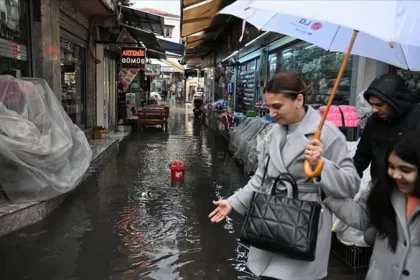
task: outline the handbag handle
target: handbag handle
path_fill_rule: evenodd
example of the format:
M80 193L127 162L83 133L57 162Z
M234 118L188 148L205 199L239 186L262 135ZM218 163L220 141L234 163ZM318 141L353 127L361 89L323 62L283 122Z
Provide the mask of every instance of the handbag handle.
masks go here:
M296 182L292 175L289 173L281 173L276 179L274 183L271 191L271 195L275 196L276 194L277 184L281 183L283 186L287 186L283 183L286 182L287 182L291 184L293 192L292 194L292 198L294 199L298 199L298 187Z
M265 168L263 175L263 176L260 187L260 193L262 190L262 188L266 178L267 173L270 160L270 156L268 156L267 162Z

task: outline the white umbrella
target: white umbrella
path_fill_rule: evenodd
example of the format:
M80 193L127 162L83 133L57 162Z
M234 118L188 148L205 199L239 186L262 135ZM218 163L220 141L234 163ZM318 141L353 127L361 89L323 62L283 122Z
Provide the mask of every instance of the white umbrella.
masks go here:
M338 25L365 33L387 42L396 42L413 46L420 46L420 19L419 15L420 7L420 1L416 0L353 0L349 1L343 0L297 0L293 1L259 0L255 0L248 6L255 8L269 11L281 14L296 16L303 18L311 18Z
M354 30L349 28L327 22L277 13L276 12L254 8L250 8L251 1L237 1L223 9L218 13L232 15L245 20L256 27L261 30L279 33L291 36L316 45L326 50L331 51L346 52ZM413 71L420 71L420 47L394 43L392 48L389 42L382 40L363 32L359 32L353 46L351 53L357 55L377 60L405 69L409 69ZM287 5L290 3L282 0L278 5ZM260 1L256 1L252 3L260 3ZM323 1L313 1L316 2L325 2ZM333 2L342 2L340 1L330 1Z
M420 1L399 1L395 0L379 1L318 1L314 0L308 1L299 0L291 1L268 1L258 0L254 1L238 1L220 12L237 16L251 22L261 29L272 27L272 31L281 33L314 43L329 50L343 51L342 47L347 45L347 50L321 121L313 139L320 139L323 126L335 96L357 37L361 30L359 47L353 53L384 61L388 61L394 56L397 65L406 65L402 68L411 68L409 64L418 65L413 62L407 62L407 55L416 52L416 46L420 46L420 18L416 14L420 7ZM304 169L307 176L311 178L318 177L321 173L325 163L321 160L313 171L308 160L305 160ZM377 49L371 44L380 42L382 38L382 44L380 58ZM408 43L410 47L405 46L395 43ZM383 45L388 43L388 49ZM410 36L417 37L410 40Z

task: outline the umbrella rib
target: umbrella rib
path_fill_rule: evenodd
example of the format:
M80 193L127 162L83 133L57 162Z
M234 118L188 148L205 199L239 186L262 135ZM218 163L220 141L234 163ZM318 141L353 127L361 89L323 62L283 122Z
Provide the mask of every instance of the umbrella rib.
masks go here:
M406 64L408 70L410 70L410 67L407 60L405 52L404 52L402 44L399 44L401 51L403 55L404 60Z
M274 14L260 29L260 30L264 30L263 29L277 14L278 13L274 13Z
M333 44L340 28L341 28L341 25L338 25L338 27L331 41L331 43L328 49L328 51L330 51Z

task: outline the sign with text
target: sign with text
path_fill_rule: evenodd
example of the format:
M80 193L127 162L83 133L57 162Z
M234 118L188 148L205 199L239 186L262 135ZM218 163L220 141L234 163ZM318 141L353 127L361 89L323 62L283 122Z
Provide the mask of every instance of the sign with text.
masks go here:
M146 52L144 48L122 48L121 56L121 60L122 68L138 69L143 70L145 69L146 62L146 58L145 56Z
M157 64L147 64L146 67L145 75L150 76L159 76L161 73L161 65Z

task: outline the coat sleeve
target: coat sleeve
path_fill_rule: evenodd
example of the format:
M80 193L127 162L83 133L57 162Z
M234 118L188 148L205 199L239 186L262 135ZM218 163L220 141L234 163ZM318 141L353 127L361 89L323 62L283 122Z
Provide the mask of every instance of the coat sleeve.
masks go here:
M362 231L366 231L370 226L370 222L368 213L366 205L366 199L361 199L357 202L354 202L352 198L340 199L332 197L327 197L323 202L336 216L338 218L351 227L355 228Z
M254 191L259 191L262 185L262 182L268 158L266 155L266 151L267 141L265 140L262 146L259 157L258 163L258 167L255 173L252 177L244 187L238 190L231 196L227 199L231 205L234 210L243 215L246 213L251 203L252 196ZM268 134L266 137L268 138Z
M338 135L325 147L322 159L324 160L324 168L319 179L317 180L324 192L329 195L339 198L354 198L360 187L360 178L354 166L353 161L348 154L346 141L344 135Z
M371 136L371 131L372 123L371 125L369 120L365 127L359 143L355 154L353 158L353 161L356 169L361 179L363 177L363 173L369 166L373 157L372 155L372 151L370 142Z

